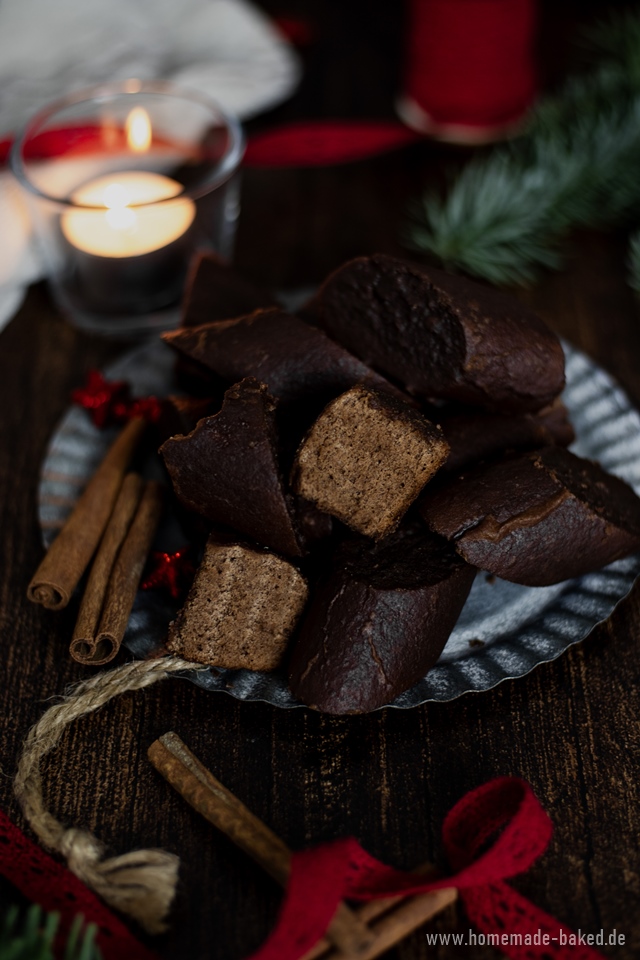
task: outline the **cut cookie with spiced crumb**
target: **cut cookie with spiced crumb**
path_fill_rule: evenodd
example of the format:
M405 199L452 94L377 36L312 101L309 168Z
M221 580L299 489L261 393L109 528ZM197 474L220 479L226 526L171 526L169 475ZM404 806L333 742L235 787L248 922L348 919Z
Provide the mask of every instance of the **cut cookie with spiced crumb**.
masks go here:
M299 449L294 464L292 480L295 491L354 530L378 540L391 533L422 489L445 461L449 448L441 430L407 404L359 384L331 402L312 426Z
M306 581L294 566L271 552L252 548L242 543L223 540L215 536L210 539L186 602L169 628L168 649L189 660L221 668L272 671L279 664L290 636L304 608L308 592Z

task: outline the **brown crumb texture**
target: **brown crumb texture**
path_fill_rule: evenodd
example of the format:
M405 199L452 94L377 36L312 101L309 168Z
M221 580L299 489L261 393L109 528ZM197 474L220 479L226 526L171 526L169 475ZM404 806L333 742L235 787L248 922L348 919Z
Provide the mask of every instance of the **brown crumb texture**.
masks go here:
M407 405L358 385L329 404L309 432L298 452L293 473L293 484L297 493L316 504L319 509L336 517L350 527L366 536L379 539L393 531L408 508L446 459L449 449L440 429Z
M212 538L207 545L203 559L186 602L169 629L168 649L189 660L221 668L273 671L280 662L290 636L304 608L308 592L306 581L290 563L269 552L256 550L239 543L222 543Z

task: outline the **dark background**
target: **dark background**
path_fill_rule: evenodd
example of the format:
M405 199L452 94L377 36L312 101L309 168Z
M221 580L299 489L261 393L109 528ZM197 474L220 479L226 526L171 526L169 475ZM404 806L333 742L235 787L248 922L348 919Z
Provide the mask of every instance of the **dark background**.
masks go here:
M175 730L206 765L294 848L352 833L376 856L403 868L440 855L441 820L462 794L497 775L516 774L527 778L555 823L554 839L545 858L515 884L525 895L570 926L592 932L615 929L627 936L627 946L603 952L625 960L638 955L640 936L638 713L640 591L636 589L605 625L557 661L487 693L407 711L385 710L369 716L334 719L303 710L287 711L204 692L186 681L168 680L144 693L124 696L70 729L44 769L46 796L52 810L69 824L88 827L115 852L160 845L182 857L180 888L170 933L154 943L164 958L236 960L258 946L272 925L281 896L274 883L193 811L159 778L146 759L147 746L164 731ZM43 287L38 285L0 339L0 517L2 570L0 578L1 806L23 826L10 786L22 739L52 698L86 673L66 654L76 608L55 615L25 601L26 585L42 554L35 507L39 468L52 430L89 369L110 361L123 347L77 332L56 314ZM408 200L437 178L448 161L466 157L464 150L424 142L378 159L324 170L246 170L236 263L248 275L279 289L314 284L344 259L377 250L402 255L399 236ZM273 15L307 18L313 25L316 40L304 50L306 74L293 100L249 125L254 131L288 119L322 117L392 117L401 61L402 5L351 0L263 2ZM640 319L635 299L625 283L625 236L585 233L574 237L567 269L524 293L553 327L615 374L636 399L640 399ZM566 70L568 41L576 25L623 5L601 2L544 3L539 53L545 85L556 83ZM489 948L428 947L420 930L389 955L390 960L463 957L478 960L498 956ZM458 905L431 923L430 930L467 932L469 923Z

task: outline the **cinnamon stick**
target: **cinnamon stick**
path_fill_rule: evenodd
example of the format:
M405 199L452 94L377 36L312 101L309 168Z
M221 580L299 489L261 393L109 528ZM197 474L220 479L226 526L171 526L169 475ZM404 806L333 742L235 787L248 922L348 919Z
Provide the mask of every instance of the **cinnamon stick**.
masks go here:
M291 852L281 839L253 814L201 764L175 733L170 732L162 736L148 748L149 760L187 802L251 856L279 883L286 887L290 871ZM348 956L361 957L372 945L374 936L361 919L345 904L341 902L328 929L326 938Z
M398 896L369 901L358 906L355 911L358 917L369 926L374 936L372 944L360 954L349 954L335 949L327 936L323 938L299 960L373 960L399 942L416 929L454 903L458 895L456 888L450 887L408 897ZM431 864L426 864L413 872L420 874L437 873Z
M126 537L140 501L144 484L139 474L131 473L125 477L106 529L95 557L84 592L70 647L70 654L77 661L84 664L99 665L108 661L115 655L111 644L98 644L96 634L106 595L109 582L117 555Z
M122 642L145 563L162 513L164 497L162 485L155 481L148 481L145 485L135 514L112 568L106 591L95 642L96 657L91 663L106 663L116 656Z
M88 566L105 529L123 481L125 473L145 427L145 421L136 417L128 423L111 447L78 501L74 509L39 566L27 589L27 599L53 610L62 609L67 605L75 588Z

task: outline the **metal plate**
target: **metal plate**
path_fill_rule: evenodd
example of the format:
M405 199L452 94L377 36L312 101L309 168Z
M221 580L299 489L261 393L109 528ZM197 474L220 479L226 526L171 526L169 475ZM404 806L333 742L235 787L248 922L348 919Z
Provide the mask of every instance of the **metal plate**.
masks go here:
M504 680L524 676L539 664L555 659L570 646L584 639L597 624L608 618L618 603L628 594L640 570L640 554L614 563L599 571L562 584L541 588L522 587L479 574L456 626L437 665L420 682L388 705L403 710L426 702L451 700L468 692L489 690ZM586 356L566 345L567 381L564 398L578 437L572 449L580 455L599 460L606 469L629 482L640 495L640 417L621 388ZM45 545L51 542L112 440L112 434L94 428L83 410L72 407L64 417L52 439L43 466L39 495L39 515ZM171 391L174 354L160 342L136 348L106 370L108 378L129 380L136 395L163 395ZM198 685L213 691L224 691L241 700L262 700L283 708L302 706L290 695L283 675L244 671L227 671L211 669L191 676ZM152 591L139 592L124 643L138 657L144 656L164 643L166 626L176 611ZM163 548L175 550L176 544L166 541Z

